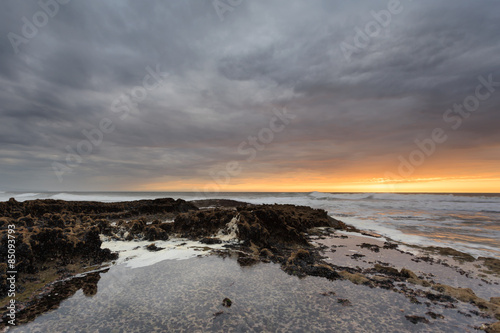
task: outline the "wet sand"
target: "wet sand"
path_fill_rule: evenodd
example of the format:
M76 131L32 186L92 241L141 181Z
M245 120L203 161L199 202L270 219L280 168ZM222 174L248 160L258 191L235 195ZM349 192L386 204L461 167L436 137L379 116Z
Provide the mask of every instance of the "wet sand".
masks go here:
M500 296L500 274L487 274L483 272L489 270L482 261L467 262L429 252L424 248L410 247L393 242L390 243L398 245L395 249L384 248L385 240L361 235L354 233L337 231L335 236L322 239L313 236L313 243L327 247L323 253L329 258L325 260L339 267L358 268L368 270L376 264L393 267L399 270L406 268L432 283L446 284L454 287L469 288L480 297L488 299L495 296ZM373 248L368 245L375 245Z

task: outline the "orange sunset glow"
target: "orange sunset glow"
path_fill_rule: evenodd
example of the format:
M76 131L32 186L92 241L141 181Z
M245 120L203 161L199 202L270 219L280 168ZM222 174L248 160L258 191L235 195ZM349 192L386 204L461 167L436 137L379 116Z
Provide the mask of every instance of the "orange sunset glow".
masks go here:
M309 192L313 191L332 192L397 192L401 193L405 192L412 193L416 192L433 193L453 192L454 193L497 193L500 186L500 178L468 179L433 178L421 179L409 179L401 180L396 182L391 179L371 179L341 180L333 183L327 177L323 181L313 180L305 183L300 176L299 179L282 178L282 180L270 179L264 179L256 180L250 179L241 181L237 184L220 185L215 182L203 183L172 182L148 184L138 187L138 191L187 191L213 193L222 192Z

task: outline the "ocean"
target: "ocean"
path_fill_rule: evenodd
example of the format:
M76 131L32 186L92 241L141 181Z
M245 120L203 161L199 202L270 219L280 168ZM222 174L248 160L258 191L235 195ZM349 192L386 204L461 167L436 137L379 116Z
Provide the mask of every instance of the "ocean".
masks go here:
M188 200L211 198L221 198L238 200L256 204L289 204L304 205L325 210L333 217L363 230L372 231L394 240L413 245L450 247L477 257L482 256L500 258L500 194L407 194L385 193L327 193L319 192L297 193L245 193L241 192L204 194L183 192L41 192L37 193L15 192L0 192L0 201L6 201L12 197L19 201L38 199L52 199L112 202L170 197Z

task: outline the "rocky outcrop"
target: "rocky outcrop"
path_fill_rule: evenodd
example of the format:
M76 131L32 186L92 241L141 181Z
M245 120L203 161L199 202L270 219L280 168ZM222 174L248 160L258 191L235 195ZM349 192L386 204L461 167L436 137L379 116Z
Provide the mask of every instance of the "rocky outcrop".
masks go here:
M201 200L193 200L189 202L193 204L199 208L231 208L242 207L251 206L248 203L234 200L226 199L203 199Z
M106 218L111 219L128 218L136 216L159 214L185 212L198 209L195 205L180 199L165 198L150 200L142 200L123 202L109 203L89 201L74 201L54 200L50 199L19 202L12 198L7 202L0 202L0 217L9 217L17 220L24 225L34 218L40 219L46 214L61 214L56 217L49 215L46 217L47 223L58 224L60 227L64 221L63 217L68 215L74 218L87 216L91 218Z
M121 233L122 238L132 239L137 238L153 241L169 239L168 233L171 227L160 222L159 218L172 218L179 213L199 209L195 206L183 200L166 199L162 199L112 203L53 200L37 200L21 202L11 199L7 202L0 202L0 263L6 263L8 252L8 225L14 226L16 262L12 270L19 271L18 293L23 290L23 280L31 274L37 274L41 271L53 270L57 272L66 272L66 265L78 265L82 267L99 264L117 258L116 254L111 253L109 249L101 249L100 234L111 236ZM0 284L0 299L5 298L7 291L6 279L1 279ZM6 265L0 265L0 275L4 276L7 269ZM122 220L127 217L134 218L129 221Z
M222 229L235 217L237 212L219 209L214 209L212 210L205 210L180 214L175 219L172 228L172 232L178 233L182 237L198 240L200 238L208 237L217 233L221 229Z
M224 229L233 218L237 218L237 237L245 245L253 245L264 248L286 245L308 245L306 234L307 230L316 227L329 227L343 229L343 223L332 218L323 210L303 206L285 205L254 205L238 207L236 211L220 209L206 210L179 214L174 221L172 232L178 233L182 236L193 239L215 235L219 230Z
M262 260L269 260L280 263L285 271L291 274L302 276L308 275L323 276L331 279L340 278L331 266L322 261L317 249L310 245L308 241L308 230L319 227L326 227L338 229L344 229L345 225L341 222L330 217L326 211L303 206L287 205L248 205L236 207L236 210L226 209L215 209L195 211L178 215L173 223L171 231L183 237L206 242L207 239L214 240L213 236L222 237L232 234L239 241L238 248L248 254L240 254L238 260L239 264L246 266Z

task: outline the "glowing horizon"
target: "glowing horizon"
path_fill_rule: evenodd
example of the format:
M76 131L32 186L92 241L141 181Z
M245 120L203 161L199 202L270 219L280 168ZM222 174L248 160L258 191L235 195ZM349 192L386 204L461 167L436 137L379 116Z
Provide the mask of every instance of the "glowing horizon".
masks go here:
M229 192L342 192L348 192L361 193L365 192L374 193L500 193L500 178L472 179L444 179L435 178L431 179L418 179L406 181L404 180L396 182L390 179L375 179L363 181L338 183L338 184L313 184L300 185L291 181L281 181L274 183L267 181L256 182L254 181L242 182L237 185L218 185L214 182L202 183L191 183L189 187L185 187L185 183L176 185L172 184L151 184L145 185L135 190L142 191L155 191L204 192L208 193Z

